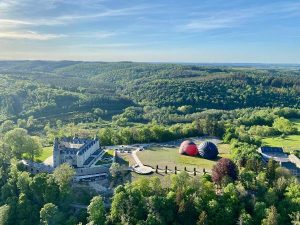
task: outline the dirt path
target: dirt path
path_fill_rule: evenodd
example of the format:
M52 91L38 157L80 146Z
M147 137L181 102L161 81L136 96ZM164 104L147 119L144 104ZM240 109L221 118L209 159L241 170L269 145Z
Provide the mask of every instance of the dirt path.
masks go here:
M43 163L46 165L54 166L53 165L53 155L49 156L46 160L45 159Z

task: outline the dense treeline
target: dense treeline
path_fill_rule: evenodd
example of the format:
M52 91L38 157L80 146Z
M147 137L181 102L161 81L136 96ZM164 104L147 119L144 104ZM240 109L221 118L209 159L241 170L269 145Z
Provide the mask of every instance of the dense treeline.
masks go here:
M89 122L96 121L100 118L109 119L114 115L120 114L127 107L136 107L143 108L139 112L140 120L135 122L148 122L154 119L159 123L166 124L191 121L189 115L208 109L218 109L223 110L256 107L300 107L299 89L299 71L292 69L243 68L224 66L209 66L162 64L155 64L124 62L116 63L92 62L80 62L62 61L58 62L38 61L0 61L1 80L0 103L0 112L2 121L6 118L13 118L34 116L38 118L42 118L41 122L45 124L53 119L54 113L64 122L88 122L83 113L92 113L88 117ZM100 116L91 112L97 109L105 110L106 114Z
M144 179L116 188L111 209L107 216L107 224L131 224L164 225L171 224L192 225L197 224L201 225L228 224L245 224L249 225L254 224L272 225L279 224L296 224L299 222L300 198L298 189L300 188L299 184L295 179L291 178L287 171L279 168L271 162L265 171L253 171L248 168L241 168L238 179L234 181L227 176L223 177L220 185L216 190L211 177L207 175L200 178L191 178L185 173L181 173L172 177L172 181L169 188L163 188L158 178L148 179ZM97 225L99 220L91 218Z
M115 189L110 208L106 208L102 197L96 196L92 198L88 207L86 212L82 211L74 213L72 203L76 203L76 194L70 184L74 171L66 164L56 169L54 173L49 175L43 174L31 175L24 171L23 167L15 161L11 160L11 165L7 166L7 161L3 161L1 156L0 166L2 175L0 185L1 194L0 201L0 223L5 225L16 224L42 224L46 225L55 224L67 225L82 224L113 225L117 224L124 225L128 224L135 225L169 225L173 224L190 225L194 224L207 225L222 224L227 225L241 224L252 225L256 224L271 225L278 225L299 224L300 208L299 182L286 170L280 167L271 159L266 167L257 159L248 160L244 165L237 166L229 159L220 160L213 168L212 175L192 176L184 172L171 176L171 180L163 185L158 177L147 179L142 179L119 186ZM124 173L120 173L116 176L124 176Z
M105 110L110 114L114 114L133 104L130 100L119 97L108 92L104 92L103 94L88 92L79 89L74 91L66 90L37 83L33 83L28 80L21 80L12 78L8 76L0 77L0 113L3 119L8 118L20 118L18 117L28 118L29 116L51 118L54 114L58 117L65 115L64 118L70 113L92 112L94 110L98 108ZM91 119L99 118L95 114Z
M59 168L52 174L47 174L41 173L34 176L24 171L23 166L15 161L11 161L11 165L9 166L1 160L1 171L5 173L3 175L2 173L0 186L1 194L0 200L1 204L0 211L0 224L9 225L19 224L24 225L45 224L43 225L58 224L66 224L73 225L77 223L80 215L73 216L72 209L70 205L74 199L73 192L71 186L71 182L74 172L72 168L66 165L64 165Z
M284 106L299 107L299 78L297 78L285 85L285 79L278 79L276 82L276 87L271 81L269 82L260 77L255 76L251 77L247 76L228 75L223 77L217 76L206 79L200 78L202 79L160 80L152 80L143 84L135 83L125 88L124 93L136 101L145 105L166 106L174 106L191 105L196 108L221 109L233 109L251 107L262 107L267 106L271 107L280 106ZM270 79L268 76L264 79Z

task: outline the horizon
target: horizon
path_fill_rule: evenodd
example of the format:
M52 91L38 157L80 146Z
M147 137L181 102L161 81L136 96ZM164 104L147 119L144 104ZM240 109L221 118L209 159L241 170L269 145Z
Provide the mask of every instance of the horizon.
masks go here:
M124 2L119 0L114 1L100 0L79 0L75 2L70 0L45 0L41 1L27 0L1 0L0 5L0 60L31 60L60 61L64 60L77 61L97 61L114 62L125 61L159 63L237 64L300 64L300 0L292 1L275 0L271 2L267 0L242 1L238 0L231 1L217 0L212 1L206 0L200 2L195 0L183 3L179 0L172 2L166 0L160 1L133 0Z
M230 66L239 65L247 65L251 66L262 65L270 66L274 65L274 66L278 65L285 66L300 66L300 63L281 63L255 62L181 62L163 61L159 62L151 61L132 61L128 60L114 61L91 60L76 60L62 59L64 60L59 59L55 60L41 59L0 59L0 62L65 62L63 61L68 62L89 63L135 63L156 64L172 64L193 65L200 65L198 66L207 65L221 65L219 66L226 65L232 65Z

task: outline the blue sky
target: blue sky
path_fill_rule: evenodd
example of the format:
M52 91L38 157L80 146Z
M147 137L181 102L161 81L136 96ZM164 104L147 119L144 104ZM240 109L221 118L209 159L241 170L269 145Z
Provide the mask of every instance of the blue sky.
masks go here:
M122 60L162 62L221 62L300 63L300 0L272 0L176 0L44 0L0 0L0 59L39 59L62 60L60 59L99 61L118 61Z

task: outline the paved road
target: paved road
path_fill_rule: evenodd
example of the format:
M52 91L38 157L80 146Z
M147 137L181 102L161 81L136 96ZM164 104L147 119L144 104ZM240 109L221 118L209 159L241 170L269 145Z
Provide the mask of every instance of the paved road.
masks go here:
M133 151L132 150L132 154L133 158L138 166L138 167L133 168L134 171L140 174L148 174L154 172L154 169L148 166L145 166L140 160L137 155L138 149L137 149Z
M140 167L144 166L142 162L140 160L137 155L137 152L140 150L134 150L132 153L132 155L137 165L138 164Z

